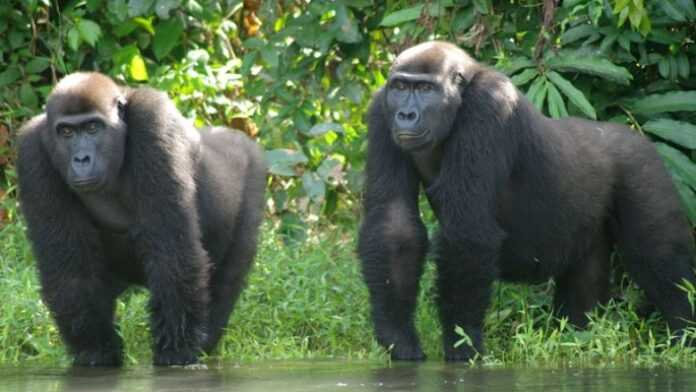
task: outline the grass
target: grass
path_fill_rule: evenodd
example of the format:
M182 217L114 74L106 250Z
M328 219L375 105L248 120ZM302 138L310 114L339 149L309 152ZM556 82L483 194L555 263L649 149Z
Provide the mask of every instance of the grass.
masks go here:
M363 284L355 251L355 227L314 227L305 243L288 246L277 236L271 224L265 223L256 264L229 324L228 331L218 348L216 358L225 361L256 361L272 359L303 359L332 358L388 362L388 357L373 338L368 312L367 290ZM590 327L585 330L576 330L550 313L553 283L531 286L500 284L496 286L492 306L486 321L486 355L478 362L480 366L536 365L543 366L696 366L696 355L693 349L667 344L667 327L656 313L640 318L635 311L641 296L640 292L625 280L616 289L615 301L593 313ZM31 250L25 238L23 224L11 212L10 221L0 232L0 364L68 365L69 361L50 316L41 300ZM126 361L128 365L149 364L151 359L147 310L147 293L143 290L133 290L119 300L117 312L120 329L126 343ZM434 299L432 263L428 263L420 293L417 326L426 352L431 360L442 360L440 333Z

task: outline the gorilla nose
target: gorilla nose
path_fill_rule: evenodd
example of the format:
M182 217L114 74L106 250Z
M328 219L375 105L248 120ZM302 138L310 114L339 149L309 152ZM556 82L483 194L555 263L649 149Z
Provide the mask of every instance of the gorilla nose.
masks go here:
M398 111L396 115L396 121L399 128L407 128L412 126L418 122L419 116L417 111Z
M73 158L73 165L82 166L86 166L90 164L91 163L91 159L90 155L86 154L76 154Z

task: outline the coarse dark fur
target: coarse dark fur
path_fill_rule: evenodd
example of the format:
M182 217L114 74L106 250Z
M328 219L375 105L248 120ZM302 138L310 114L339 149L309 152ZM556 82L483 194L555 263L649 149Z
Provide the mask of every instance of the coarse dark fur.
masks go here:
M30 120L19 132L19 156L17 164L21 207L28 226L28 233L37 261L43 296L77 365L98 366L116 366L122 364L122 342L114 324L115 299L130 285L143 285L149 289L154 358L156 366L194 363L201 350L211 351L220 339L255 254L258 229L262 216L266 170L260 147L239 132L223 128L205 128L198 133L181 115L165 94L149 88L130 89L118 86L106 76L96 73L76 73L63 78L49 97L46 112ZM81 132L85 115L95 120L104 129ZM73 126L64 138L61 134L64 120Z
M424 358L414 326L413 312L429 239L419 214L418 197L421 185L440 223L435 242L439 312L444 333L443 341L446 360L467 360L483 350L482 322L490 301L492 281L499 279L515 282L542 282L553 276L556 283L554 303L558 312L580 327L587 323L585 313L608 298L610 254L617 245L628 273L658 307L673 330L683 329L694 318L685 293L676 286L684 280L696 283L692 268L694 251L692 234L674 185L652 143L623 125L572 118L554 120L541 115L504 75L479 64L458 47L443 42L430 42L411 48L396 58L387 85L375 94L369 111L367 176L364 203L365 213L359 236L359 250L364 278L369 288L374 326L379 343L392 348L393 359L419 360ZM473 341L473 347L452 345L459 339L453 330L460 325ZM429 81L435 85L427 89L416 87Z

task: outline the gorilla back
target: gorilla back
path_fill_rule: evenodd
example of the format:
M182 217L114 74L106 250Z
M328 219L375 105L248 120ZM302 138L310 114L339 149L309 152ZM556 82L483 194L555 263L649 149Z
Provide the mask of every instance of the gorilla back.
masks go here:
M467 360L483 349L481 329L494 279L538 283L552 277L556 280L555 307L559 313L582 327L587 321L585 314L597 303L608 299L610 253L617 244L627 271L662 312L672 329L681 330L694 318L686 294L676 286L685 281L696 282L693 272L693 237L677 193L652 143L623 125L574 119L551 120L537 111L507 77L481 65L456 46L441 42L427 42L404 51L394 61L387 84L374 95L369 114L365 217L360 230L359 251L371 298L372 315L378 340L385 346L394 345L392 356L397 359L423 359L423 354L412 321L422 264L428 246L427 234L418 212L418 195L422 186L439 222L436 249L438 299L446 359ZM456 348L455 325L461 326L473 340L473 349L465 344Z
M133 283L149 288L154 357L156 365L193 364L201 350L212 351L222 334L253 259L262 212L266 169L260 149L242 133L222 128L204 129L200 133L188 124L165 94L146 88L130 89L118 86L106 76L96 73L77 73L64 77L49 96L45 114L38 115L20 130L18 168L21 206L36 259L44 298L77 365L110 366L122 364L122 341L114 326L115 299Z

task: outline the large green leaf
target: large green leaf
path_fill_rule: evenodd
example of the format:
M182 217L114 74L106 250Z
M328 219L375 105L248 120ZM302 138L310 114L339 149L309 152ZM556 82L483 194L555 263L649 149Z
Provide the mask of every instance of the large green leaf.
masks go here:
M533 68L529 68L518 74L510 78L513 84L519 87L527 83L536 77L538 73L537 69Z
M576 107L581 110L584 114L593 119L597 119L595 110L591 103L586 98L582 92L574 86L571 82L564 78L559 74L553 71L549 71L546 75Z
M420 16L423 10L424 4L420 4L415 6L399 10L386 15L381 21L380 26L391 27L399 25L408 22L417 20ZM433 16L440 13L439 8L450 7L454 4L452 0L445 0L443 1L439 1L431 5L428 11Z
M663 139L673 142L681 146L691 149L696 149L696 125L686 122L677 121L669 119L658 119L646 122L642 127L645 131L658 136Z
M176 45L180 43L180 38L184 28L183 24L179 18L171 18L157 25L153 42L153 51L157 59L160 60L166 56Z
M82 40L88 43L89 45L94 47L97 41L101 36L102 33L99 25L92 21L87 19L82 19L78 21L76 26L80 36Z
M687 111L696 111L696 91L676 91L663 94L653 94L634 101L630 106L633 112L643 114L649 114L666 112Z
M507 75L511 75L522 69L533 67L536 65L532 60L524 57L517 57L512 60L508 62L505 62L496 66L499 70Z
M688 186L696 187L696 164L688 157L680 151L663 143L655 143L657 150L664 159L668 167L672 169L673 173L677 175L684 183L690 185Z
M344 133L344 129L341 125L336 123L329 122L327 123L322 123L312 126L312 128L305 132L302 133L313 137L322 135L330 131L333 131L339 133Z
M297 176L295 169L296 165L307 163L309 159L300 151L285 149L276 149L265 152L265 156L269 166L269 172L273 174L284 176Z
M568 113L566 108L565 103L560 93L554 84L548 81L547 80L548 98L548 102L549 114L554 118L568 117Z
M677 177L674 181L675 185L687 211L687 214L691 222L692 226L696 226L696 194L691 187L685 184Z
M623 84L628 85L632 77L628 70L614 64L605 58L589 55L567 54L568 53L550 58L545 62L551 69L561 71L575 71L587 74L599 76L608 80Z

